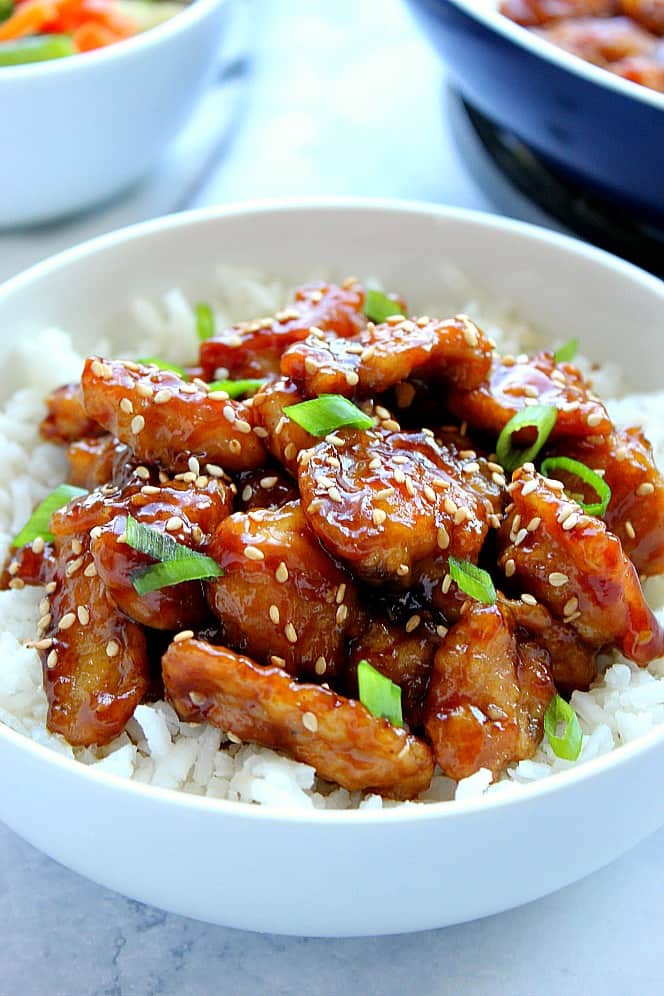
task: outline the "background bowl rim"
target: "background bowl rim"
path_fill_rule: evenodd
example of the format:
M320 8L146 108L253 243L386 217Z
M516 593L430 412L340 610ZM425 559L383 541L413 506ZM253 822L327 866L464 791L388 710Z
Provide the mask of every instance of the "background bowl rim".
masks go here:
M434 7L441 3L448 3L458 8L469 17L501 35L513 43L585 80L626 97L638 100L657 110L664 112L664 95L650 88L618 76L605 69L594 65L558 47L512 21L496 9L477 5L476 0L417 0Z
M331 213L340 210L370 214L409 215L512 234L519 238L545 244L596 263L632 284L660 298L664 308L664 282L621 259L567 235L532 224L479 211L417 201L355 197L308 197L271 200L254 200L167 215L128 226L84 242L47 258L0 284L0 306L3 300L58 271L75 266L89 257L155 235L167 235L186 228L267 214L286 215L295 212ZM0 740L28 754L37 762L55 765L62 773L92 780L99 788L130 793L139 800L206 812L301 824L375 824L457 818L474 812L493 811L507 805L519 806L624 766L638 758L664 746L664 726L657 727L629 743L578 766L528 784L520 784L517 789L465 800L406 805L381 810L287 810L280 807L198 796L178 790L141 783L67 757L0 722Z
M100 66L125 58L129 59L135 54L139 57L142 52L166 42L171 37L193 26L204 18L215 8L231 4L234 0L194 0L183 5L183 9L168 20L123 40L90 52L80 53L69 57L0 68L0 92L3 86L15 81L49 77L68 77L84 71L89 67Z

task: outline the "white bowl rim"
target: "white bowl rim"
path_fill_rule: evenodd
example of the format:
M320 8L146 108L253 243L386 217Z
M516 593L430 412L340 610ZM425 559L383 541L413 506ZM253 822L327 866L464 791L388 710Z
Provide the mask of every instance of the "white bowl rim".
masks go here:
M102 65L116 59L131 58L133 54L156 46L171 36L203 19L213 9L232 2L232 0L175 0L182 3L182 10L164 22L120 41L89 52L81 53L66 58L54 59L0 68L0 88L11 81L37 77L73 75L85 71L87 67Z
M660 111L664 111L664 95L650 88L618 76L607 70L590 63L568 52L541 38L533 32L513 22L497 10L487 6L477 4L477 0L426 0L431 3L447 2L460 9L468 16L502 35L514 43L574 74L596 84L630 98L638 100L651 106Z
M596 758L529 784L520 784L512 790L460 801L404 804L392 808L372 810L287 810L280 807L198 796L178 790L162 788L123 777L67 757L0 722L0 739L31 755L35 761L53 763L64 775L73 774L116 792L128 792L139 800L174 806L198 812L280 822L317 825L382 824L438 819L453 819L467 814L529 804L531 800L563 791L570 786L628 764L634 759L664 745L664 724L657 727L633 741ZM38 263L0 285L0 299L92 254L160 232L205 224L232 217L274 213L354 211L420 215L458 222L515 234L535 241L552 244L570 253L596 262L661 297L664 308L664 283L630 263L569 236L524 222L483 212L416 201L354 197L307 197L239 202L164 216L120 229L84 242Z

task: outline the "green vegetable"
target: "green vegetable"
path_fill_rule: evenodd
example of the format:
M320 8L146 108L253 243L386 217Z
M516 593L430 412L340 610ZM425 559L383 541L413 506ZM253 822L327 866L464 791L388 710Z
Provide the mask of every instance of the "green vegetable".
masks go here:
M76 49L70 36L66 35L46 34L47 35L31 36L0 43L0 67L14 66L67 57L76 54ZM4 19L0 12L0 21Z
M557 416L557 409L552 406L537 405L525 407L511 418L504 427L499 435L496 447L496 453L498 461L509 473L521 465L534 459L546 442L556 422ZM533 426L537 431L537 437L534 443L523 451L512 445L512 436L522 429Z
M569 704L559 696L555 695L550 702L546 710L544 718L544 727L547 738L556 756L566 760L574 761L578 758L582 747L583 735L578 718ZM558 727L560 723L566 724L562 736L557 735Z
M212 337L215 331L215 323L213 311L209 304L200 301L195 307L196 322L197 334L200 341L204 341Z
M401 698L401 688L377 670L366 660L359 661L357 670L360 700L374 716L385 718L395 726L403 726Z
M209 384L209 389L211 392L222 391L226 392L232 400L243 396L255 394L265 382L263 379L245 379L243 380L230 380L214 381Z
M160 562L135 572L131 582L139 595L143 595L154 590L190 580L209 578L222 576L223 571L212 558L201 554L178 542L163 532L138 522L130 514L127 519L126 535L128 545Z
M0 0L0 23L9 18L13 14L14 10L14 5L13 0Z
M120 13L133 21L141 32L155 27L169 20L184 9L186 5L166 0L154 1L156 0L117 0L115 5Z
M66 484L62 484L52 492L39 504L26 524L14 538L11 546L20 547L32 542L36 537L41 537L46 541L51 541L54 537L49 528L51 516L58 509L67 504L75 498L87 494L86 490Z
M364 307L364 312L371 322L382 323L390 316L402 314L402 310L399 304L382 292L375 290L367 290Z
M361 429L367 429L373 427L373 420L350 401L341 395L322 395L317 398L284 408L284 413L308 432L316 437L323 437L336 430L345 427Z
M169 371L176 373L184 379L188 379L185 370L178 366L174 365L153 357L149 357L136 360L137 363L147 366L152 365L157 367L162 370Z
M496 592L491 577L486 571L467 561L462 561L450 555L449 560L449 571L452 578L461 590L479 602L486 604L496 604Z
M587 514L601 517L605 514L611 497L611 490L608 484L594 471L581 462L565 457L553 457L543 461L541 467L542 474L552 477L552 472L561 471L572 474L594 489L600 500L594 503L587 503L577 499L579 504Z
M568 362L574 359L578 351L578 338L572 338L562 345L554 352L553 356L556 363Z

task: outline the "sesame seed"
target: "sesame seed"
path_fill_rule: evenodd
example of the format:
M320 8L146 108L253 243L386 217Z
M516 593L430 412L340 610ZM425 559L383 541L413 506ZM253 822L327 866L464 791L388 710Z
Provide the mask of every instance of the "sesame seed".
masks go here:
M526 397L537 398L539 395L537 388L532 385L524 385L523 392Z
M325 657L321 656L317 658L314 667L316 675L322 675L326 672L327 668L327 663Z
M169 518L166 523L165 528L168 532L176 531L182 528L184 525L183 519L179 516L175 515Z
M516 568L515 560L513 558L509 558L505 563L504 568L504 572L507 578L511 577L515 574Z
M251 424L247 421L243 419L237 418L234 423L234 428L239 432L243 434L251 434Z
M406 476L403 471L397 468L394 472L394 477L395 483L400 484L405 484Z
M161 493L161 489L153 485L145 485L141 487L141 494L148 496L153 496Z
M243 741L233 733L231 731L227 731L227 736L229 741L234 744L241 745Z
M443 625L437 625L436 630L437 635L441 638L444 638L448 633L448 628Z
M20 570L20 566L18 561L14 560L10 565L8 569L8 573L12 576L17 574Z
M534 516L528 523L526 528L528 532L534 532L540 525L542 520L539 516Z
M643 482L636 490L637 496L646 496L655 492L655 488L653 484L649 482Z
M244 549L244 556L248 559L255 561L264 561L264 552L257 547L253 545L247 545Z
M414 613L408 620L405 625L405 629L406 633L411 633L420 625L421 619L420 615Z
M52 669L56 667L58 662L58 653L54 648L48 655L46 664L48 669Z
M630 520L626 520L625 525L625 531L628 537L633 540L636 536L636 533L632 523Z
M224 476L224 472L222 468L215 464L208 463L206 466L206 470L209 475L215 478L221 478Z
M46 630L50 623L51 622L52 616L50 612L46 612L38 621L38 629L41 633Z
M578 410L580 407L580 403L577 399L576 401L567 402L563 404L561 410L566 413L569 413Z
M305 712L302 717L302 723L304 727L308 730L313 733L317 732L318 728L318 722L316 716L311 712Z
M400 431L400 424L393 419L389 419L382 422L382 426L385 430L397 432Z
M84 626L88 625L90 618L90 614L88 609L84 606L78 606L77 611L77 616L80 624Z
M253 489L250 485L246 485L243 489L241 496L242 500L246 502L252 497L253 493Z
M315 498L309 503L307 507L307 511L309 514L313 514L321 509L325 504L323 498Z
M226 421L232 424L236 421L236 415L235 411L231 405L227 403L222 410L222 414Z
M144 480L149 480L150 473L147 467L140 465L136 467L134 472L139 479Z
M92 374L96 377L101 377L103 369L102 364L99 360L94 360L91 364L91 370Z
M341 604L344 600L347 588L346 583L341 582L338 587L335 598L336 604Z
M450 540L449 534L444 526L440 526L437 531L437 544L440 549L444 550L449 546Z
M143 429L145 425L145 418L141 415L136 415L131 421L130 427L133 434L138 435Z
M528 535L526 528L523 528L518 531L513 541L515 546L519 546Z
M239 441L235 439L231 439L228 445L229 451L233 454L238 455L241 451L241 445Z
M127 414L133 414L133 404L129 398L125 397L121 399L119 406L122 411Z
M274 666L284 668L286 664L286 660L281 657L273 654L270 658L271 664Z
M159 405L160 404L164 404L170 401L173 397L173 393L169 389L163 388L158 390L154 397L154 403Z
M406 476L405 481L406 490L411 497L415 496L416 491L413 480L410 476Z
M379 457L375 457L369 462L368 467L369 469L374 470L381 468L382 462Z
M117 641L112 639L107 642L105 650L108 657L112 658L116 656L120 653L120 646Z
M458 509L454 516L454 524L459 525L463 523L463 522L472 518L472 514L469 509L463 507Z
M481 466L475 460L463 466L462 471L465 474L470 475L479 472Z
M275 435L279 435L287 423L288 419L282 415L279 419L276 425L275 430Z
M279 479L275 476L268 476L270 477L265 477L260 480L260 487L266 490L271 490L277 483Z
M342 625L346 620L348 616L348 609L347 605L342 603L342 604L338 606L335 617L337 625Z
M599 412L594 412L587 416L586 421L589 427L594 428L601 424L603 420L603 415Z
M488 516L489 526L495 529L499 529L501 525L500 515L493 513Z
M629 454L627 447L623 446L617 448L615 452L615 457L617 461L622 461L628 458Z
M564 531L569 531L577 525L579 521L579 517L578 513L574 512L570 512L562 522L561 524Z
M57 582L51 580L45 587L45 591L47 594L51 594L56 591L57 586Z
M200 465L198 459L194 456L190 456L188 460L188 466L190 471L197 477L200 473Z
M522 496L526 497L532 493L537 489L537 479L532 479L527 481L522 488Z
M84 560L83 556L78 558L68 563L65 570L65 573L68 578L73 576L79 569L82 565Z
M359 382L359 376L356 372L352 371L348 371L345 375L345 379L348 386L352 387L356 386Z
M328 497L336 503L342 503L343 500L339 491L336 487L331 487L328 492Z
M537 606L537 601L535 597L528 593L523 593L521 596L521 601L526 604L532 606Z
M374 412L377 417L382 420L390 418L390 413L387 409L380 405L375 405Z
M491 477L492 475L492 480L497 486L502 487L506 487L506 480L505 476L501 473L493 471Z
M139 395L144 398L148 398L152 397L154 393L153 389L151 385L143 381L137 383L136 390Z
M464 316L458 316L458 319L462 322L463 328L463 335L467 345L473 348L477 346L478 340L479 338L477 330L471 321Z
M76 620L76 616L74 612L69 612L63 615L58 625L58 630L67 630L74 624Z
M407 564L403 563L398 566L398 567L396 572L398 576L402 577L408 574L410 569Z
M185 383L180 385L180 391L183 393L192 395L198 393L198 388L194 384L190 383ZM211 396L214 397L214 391Z
M554 587L561 587L568 583L569 577L565 574L561 572L552 572L549 576L549 583Z
M563 608L563 612L564 616L568 616L572 615L577 611L578 607L578 597L572 596L565 604Z
M445 575L441 584L441 590L443 594L447 594L450 588L452 581L451 573L450 575L449 573Z
M341 437L334 433L329 433L325 438L326 442L330 443L337 446L341 447L345 445L345 440Z
M41 598L39 605L39 610L41 614L43 614L49 611L49 602L48 598Z
M206 697L201 693L192 690L189 694L190 700L194 706L200 707L206 702Z
M41 640L40 640L34 644L35 649L42 650L49 650L52 646L54 642L52 638L46 638Z
M458 510L456 503L450 498L446 497L444 501L444 507L445 511L451 515L455 516Z
M394 494L395 490L393 487L389 486L383 489L382 489L374 494L374 498L377 500L384 500L390 497Z
M292 622L286 624L284 630L284 634L286 638L289 642L293 644L297 643L298 637L297 633L294 626Z
M269 618L273 624L278 625L280 621L280 613L278 608L275 604L271 604L269 608Z
M31 547L33 553L37 555L41 554L43 552L45 545L44 539L40 535L33 540Z

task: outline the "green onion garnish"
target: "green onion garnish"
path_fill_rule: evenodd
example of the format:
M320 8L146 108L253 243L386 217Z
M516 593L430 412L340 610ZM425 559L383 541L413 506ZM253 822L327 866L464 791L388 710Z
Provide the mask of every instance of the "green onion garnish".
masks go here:
M375 323L382 323L390 316L404 313L399 304L382 292L375 290L367 290L364 307L364 312L368 319Z
M403 726L401 698L401 688L377 670L366 660L361 660L358 665L357 671L360 701L374 716L385 718L395 726Z
M544 727L547 738L556 756L566 760L573 761L578 758L582 747L583 735L579 721L573 709L566 701L556 694L551 700L544 715ZM558 725L564 722L565 728L561 737L557 735Z
M460 589L474 599L485 604L496 604L496 594L494 585L490 576L487 572L468 561L462 561L450 555L449 560L449 573Z
M496 453L498 461L509 473L521 465L534 459L546 442L556 422L557 416L557 409L552 406L526 406L511 418L504 427L499 435L496 447ZM533 426L537 431L537 438L531 446L523 450L519 449L512 445L512 436L521 430Z
M66 484L62 484L53 491L39 504L26 524L12 541L12 546L20 547L32 542L36 537L41 537L46 541L52 541L54 537L49 528L51 516L58 509L66 505L75 498L87 494L86 490Z
M0 67L14 66L62 58L76 54L77 50L71 37L65 34L48 34L44 35L23 37L0 43ZM5 20L0 13L0 21Z
M154 357L137 359L136 362L142 365L147 366L153 365L162 370L176 373L184 379L188 379L184 369L176 365L171 364Z
M199 302L195 307L196 324L197 334L200 341L206 340L212 337L215 331L215 326L214 315L210 305L204 302Z
M0 22L4 21L11 16L14 11L14 5L13 0L0 0Z
M127 518L126 533L128 545L160 562L135 572L131 582L138 594L142 595L154 590L186 581L217 577L222 575L223 571L211 557L201 554L178 542L163 532L138 522L130 514Z
M322 395L314 399L286 407L282 410L291 419L312 435L319 437L323 437L336 430L342 428L367 429L373 427L373 420L350 401L341 395Z
M577 502L587 514L600 517L604 515L611 498L611 489L601 476L581 462L567 457L552 457L542 461L541 472L546 476L552 476L552 472L561 471L572 474L591 487L596 493L600 500L594 503L587 503L577 498Z
M263 379L245 379L243 380L224 380L211 382L208 386L210 392L225 391L232 399L255 394L265 382Z
M554 352L553 357L556 363L568 362L574 359L578 351L578 338L572 338L562 345Z

